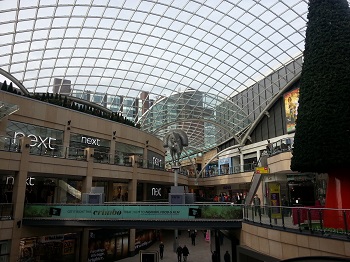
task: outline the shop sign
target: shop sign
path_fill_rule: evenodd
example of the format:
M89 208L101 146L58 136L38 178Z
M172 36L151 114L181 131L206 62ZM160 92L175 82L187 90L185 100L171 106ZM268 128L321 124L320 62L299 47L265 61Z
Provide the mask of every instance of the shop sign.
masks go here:
M14 177L12 176L8 176L10 177L6 177L6 185L10 184L13 185L14 185ZM36 178L32 177L28 177L26 180L26 185L34 186L34 182L32 181Z
M314 179L314 175L306 174L293 174L291 175L287 175L287 181L309 181Z
M151 195L154 196L161 196L161 188L152 188L151 191Z
M269 172L269 168L267 167L255 167L255 173L260 174L268 174Z
M100 146L99 142L101 141L100 139L88 137L82 136L81 141L81 143L91 145Z
M153 164L154 165L160 166L162 162L162 160L156 157L154 157L152 158Z
M31 142L30 147L38 147L42 146L47 149L51 149L51 150L55 149L51 144L52 141L56 141L56 139L51 137L46 137L44 138L40 136L32 134L30 134L26 136L30 138L31 138ZM14 139L16 139L18 137L25 137L26 135L22 132L15 132L14 135Z
M57 235L53 235L45 236L41 237L41 241L42 243L47 242L59 242L63 240L64 240L64 236L63 234L59 234Z
M223 159L219 159L219 165L229 164L230 162L230 158L221 158Z

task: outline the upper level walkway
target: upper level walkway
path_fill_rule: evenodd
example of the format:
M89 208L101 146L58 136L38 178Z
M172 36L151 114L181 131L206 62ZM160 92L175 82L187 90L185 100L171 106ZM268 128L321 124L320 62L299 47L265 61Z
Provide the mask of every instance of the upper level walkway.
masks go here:
M263 206L258 209L250 205L235 205L231 203L219 202L203 202L186 205L176 205L163 202L144 202L124 203L107 203L99 205L43 204L27 204L25 208L22 223L27 226L54 226L99 227L109 227L149 229L179 229L185 230L189 228L198 229L218 229L223 230L238 229L242 228L242 221L249 223L259 224L259 226L297 232L309 233L313 235L326 236L330 238L338 238L350 240L349 224L350 210L332 210L321 207L299 207ZM327 219L337 220L336 228L327 227Z

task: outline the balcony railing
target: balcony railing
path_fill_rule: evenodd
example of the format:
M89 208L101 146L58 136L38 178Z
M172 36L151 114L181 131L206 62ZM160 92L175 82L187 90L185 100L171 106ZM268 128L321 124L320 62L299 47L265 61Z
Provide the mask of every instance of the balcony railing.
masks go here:
M270 154L270 155L274 155L285 152L290 151L292 150L293 144L293 138L283 138L285 139L281 139L273 143L272 144L272 148Z
M349 230L350 222L350 209L329 209L321 207L296 207L274 206L264 206L256 208L255 206L245 206L244 211L244 220L261 225L267 225L270 227L293 230L301 232L306 232L323 236L339 238L337 237L344 237L350 240L350 234Z
M18 140L10 137L4 136L0 136L0 151L17 152L21 151L20 150L20 144Z
M244 172L250 172L254 171L256 166L252 163L248 163L248 164L239 165L225 169L220 169L220 173L219 170L206 170L203 174L202 176L203 178L216 176L223 175L229 175L236 174Z
M272 228L279 230L285 230L296 233L301 232L323 237L350 240L349 224L350 220L350 209L330 209L319 207L295 207L273 206L261 206L260 208L250 205L236 205L232 203L199 202L188 205L173 205L166 202L157 203L153 202L109 202L101 205L71 204L26 204L24 212L24 218L40 218L45 217L55 219L110 219L114 220L119 219L161 219L165 220L188 219L202 219L225 220L241 220L261 226ZM332 226L326 225L329 221L337 226Z

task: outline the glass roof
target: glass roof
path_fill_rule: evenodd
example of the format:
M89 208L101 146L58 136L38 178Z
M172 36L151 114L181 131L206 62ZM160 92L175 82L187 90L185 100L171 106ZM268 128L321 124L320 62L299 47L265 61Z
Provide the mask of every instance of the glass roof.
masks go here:
M29 92L55 92L66 93L104 106L140 124L143 130L153 133L161 138L171 129L182 128L189 136L188 154L205 151L215 147L229 137L234 137L248 127L252 121L241 108L233 103L231 98L286 64L301 57L304 46L308 1L304 0L147 0L38 0L24 1L2 0L0 14L0 67L20 81ZM263 99L256 107L260 110L269 102Z

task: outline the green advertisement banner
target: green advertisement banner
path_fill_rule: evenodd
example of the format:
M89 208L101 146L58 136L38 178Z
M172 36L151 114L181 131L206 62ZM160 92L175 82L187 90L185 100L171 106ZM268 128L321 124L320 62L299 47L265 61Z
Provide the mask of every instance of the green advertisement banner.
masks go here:
M34 205L28 204L24 210L24 217L27 218L44 217L58 219L65 219L69 218L74 219L193 219L197 218L214 219L242 219L242 208L237 206L203 206L159 205L88 205Z

